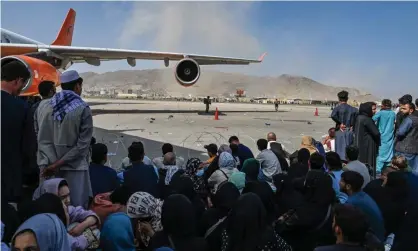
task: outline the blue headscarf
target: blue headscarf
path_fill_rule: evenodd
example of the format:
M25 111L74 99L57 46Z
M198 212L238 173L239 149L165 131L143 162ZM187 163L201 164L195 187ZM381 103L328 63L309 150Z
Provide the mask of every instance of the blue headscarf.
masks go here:
M54 214L45 213L47 214L39 214L32 217L25 221L18 229L13 237L12 241L13 245L17 235L28 230L32 231L36 238L38 245L40 251L54 251L58 250L63 251L71 251L70 243L68 237L66 228L60 219Z
M236 166L236 162L234 158L230 153L226 152L222 152L219 157L219 159L218 164L220 168L231 169L235 168Z
M9 248L5 243L1 242L1 248L0 250L5 251L11 250ZM4 226L3 222L1 222L1 238L3 241L4 230L5 224Z
M124 213L115 213L108 216L102 227L100 238L101 247L103 251L135 251L134 238L131 221L128 215Z

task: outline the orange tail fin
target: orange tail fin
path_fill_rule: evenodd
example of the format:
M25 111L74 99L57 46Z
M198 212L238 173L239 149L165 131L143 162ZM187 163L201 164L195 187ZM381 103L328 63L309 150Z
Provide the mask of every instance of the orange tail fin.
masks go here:
M51 45L71 46L75 20L76 16L76 12L72 9L71 8L68 12L66 17L56 38Z

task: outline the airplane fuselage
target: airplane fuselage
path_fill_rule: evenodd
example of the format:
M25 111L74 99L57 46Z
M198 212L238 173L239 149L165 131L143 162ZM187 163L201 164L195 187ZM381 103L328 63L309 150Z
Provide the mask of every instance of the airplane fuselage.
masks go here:
M4 28L0 28L1 32L1 43L7 43L26 44L45 44L32 39L31 39L21 35L5 29Z
M1 51L1 57L17 55L21 55L24 54L36 58L40 59L49 63L59 70L64 70L69 68L73 63L68 59L54 53L48 50L42 51L36 51L29 47L27 48L23 46L16 48L11 48L3 47ZM47 45L40 42L21 35L5 29L1 27L1 43L10 44L18 44L25 45L23 44L34 45L32 44L41 45Z

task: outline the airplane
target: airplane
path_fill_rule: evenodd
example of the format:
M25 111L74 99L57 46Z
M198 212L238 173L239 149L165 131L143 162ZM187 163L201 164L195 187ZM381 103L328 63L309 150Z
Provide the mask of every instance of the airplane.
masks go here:
M102 48L80 47L71 46L75 23L76 13L73 9L70 9L59 31L55 40L49 45L34 40L15 33L11 31L1 28L1 65L16 60L26 65L31 74L31 78L27 82L22 91L21 96L33 96L38 94L38 86L41 81L48 80L55 82L58 87L59 83L59 77L62 71L67 70L73 63L85 63L96 66L100 66L101 61L124 60L132 67L136 66L136 59L149 60L163 60L166 67L168 67L170 61L178 61L174 71L175 78L179 84L185 87L189 87L194 85L200 77L200 65L248 65L251 63L261 63L267 53L262 54L258 59L249 59L226 57L212 56L181 53L133 50Z

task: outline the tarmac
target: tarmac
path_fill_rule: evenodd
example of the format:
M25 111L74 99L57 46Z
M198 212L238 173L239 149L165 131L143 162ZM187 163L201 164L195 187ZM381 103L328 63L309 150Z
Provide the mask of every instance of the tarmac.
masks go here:
M261 138L266 138L267 132L275 132L279 140L291 152L298 149L303 135L309 135L320 141L329 129L335 125L329 117L331 112L330 107L318 106L280 105L277 113L273 104L214 103L210 106L210 112L206 115L204 104L195 102L139 100L120 100L86 99L92 110L95 129L93 135L98 142L105 143L109 148L108 165L113 166L119 166L123 158L127 157L127 149L133 141L140 141L144 143L146 155L151 158L161 156L161 145L167 142L173 144L176 155L186 158L197 157L205 159L207 155L203 146L212 143L219 145L228 143L229 136L236 135L240 141L251 149L256 156L258 152L256 141ZM213 119L216 107L219 111L219 120ZM313 116L317 107L320 116Z

